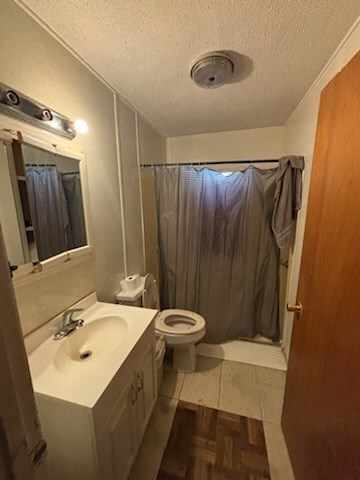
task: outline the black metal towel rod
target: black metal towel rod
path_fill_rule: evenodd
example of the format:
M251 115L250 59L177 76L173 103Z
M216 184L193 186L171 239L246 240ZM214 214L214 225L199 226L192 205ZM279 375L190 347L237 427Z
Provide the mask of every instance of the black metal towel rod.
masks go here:
M266 159L262 160L241 160L223 161L201 162L195 162L173 163L166 163L152 164L146 163L139 165L143 168L148 167L165 167L188 166L201 166L218 165L241 164L269 163L278 163L278 159Z

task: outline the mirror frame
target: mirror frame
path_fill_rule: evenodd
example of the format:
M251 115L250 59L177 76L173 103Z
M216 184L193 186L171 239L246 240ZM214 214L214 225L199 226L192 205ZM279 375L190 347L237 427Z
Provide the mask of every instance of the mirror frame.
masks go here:
M79 166L84 210L85 224L87 239L87 245L72 250L68 250L40 262L20 265L13 273L13 283L17 285L35 281L46 276L47 274L68 268L78 263L89 260L94 257L94 253L92 245L92 237L90 223L90 215L87 173L85 155L83 147L78 144L71 144L71 141L48 132L37 128L15 119L0 114L0 140L6 144L11 144L14 139L27 144L68 157L79 160Z

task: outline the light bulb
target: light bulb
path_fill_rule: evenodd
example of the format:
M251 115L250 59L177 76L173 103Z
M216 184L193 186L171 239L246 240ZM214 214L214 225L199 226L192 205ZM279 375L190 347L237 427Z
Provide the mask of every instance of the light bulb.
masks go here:
M223 171L222 170L221 174L226 177L227 177L233 174L233 172Z
M77 119L74 123L76 132L80 134L86 134L88 131L88 125L86 121L82 119Z

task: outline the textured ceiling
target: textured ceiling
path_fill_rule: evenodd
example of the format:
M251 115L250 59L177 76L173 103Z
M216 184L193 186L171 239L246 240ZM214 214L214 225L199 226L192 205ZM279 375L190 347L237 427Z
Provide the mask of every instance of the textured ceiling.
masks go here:
M165 136L169 136L280 125L286 121L360 13L360 0L101 0L24 0L25 4L51 28ZM234 54L236 81L219 89L205 90L198 87L191 81L189 73L194 60L206 52L220 50L242 54L246 59ZM239 64L244 71L241 75Z

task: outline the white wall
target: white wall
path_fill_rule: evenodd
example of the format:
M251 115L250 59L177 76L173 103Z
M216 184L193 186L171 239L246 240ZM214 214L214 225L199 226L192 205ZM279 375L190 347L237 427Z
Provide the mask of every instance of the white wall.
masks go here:
M113 92L52 36L11 0L2 0L0 20L0 63L1 81L73 119L81 118L87 120L89 127L88 134L75 139L73 143L81 143L85 149L89 189L90 212L95 260L69 268L61 274L49 275L30 286L22 286L15 288L24 334L40 325L95 289L99 298L104 301L113 301L121 280L125 275L123 230L120 199L122 194L119 177ZM124 106L123 111L128 111L129 124L123 119L120 131L132 136L133 140L127 140L133 150L137 132L133 129L135 113L131 108ZM134 201L131 193L127 195L125 208L138 201L140 192L133 191ZM142 247L133 252L131 262L142 262ZM127 152L122 160L123 166L129 161L134 161ZM141 212L132 207L131 215L140 218ZM146 150L146 141L142 148ZM149 150L153 148L150 141Z
M263 159L276 159L285 154L284 147L284 127L281 126L277 127L273 127L205 134L171 137L167 139L167 163L173 163L215 161L226 161L244 159L248 160Z
M165 138L161 137L152 127L139 116L138 117L138 129L139 151L139 157L140 163L166 163L166 143Z
M128 106L118 101L117 117L118 115L121 165L122 188L125 208L124 215L126 238L125 250L126 254L125 267L126 275L146 273L143 225L143 214L142 195L140 181L139 167L141 163L149 163L164 162L166 157L166 148L165 139L158 134L151 126Z
M294 247L292 253L291 267L289 277L287 298L289 302L295 303L296 298L306 217L309 190L317 121L321 91L329 82L351 59L360 50L360 18L359 18L341 44L320 75L298 106L287 122L285 132L285 146L286 150L295 154L305 155L305 168L303 180L303 206L299 213L298 217ZM286 329L284 333L284 344L286 355L289 356L292 329L293 315L285 312L285 321Z
M119 101L117 106L119 126L121 167L122 171L122 185L124 204L124 217L126 237L125 240L126 256L125 267L126 275L134 273L143 274L143 260L142 251L143 247L142 230L141 205L139 177L136 117L136 113L131 108Z

